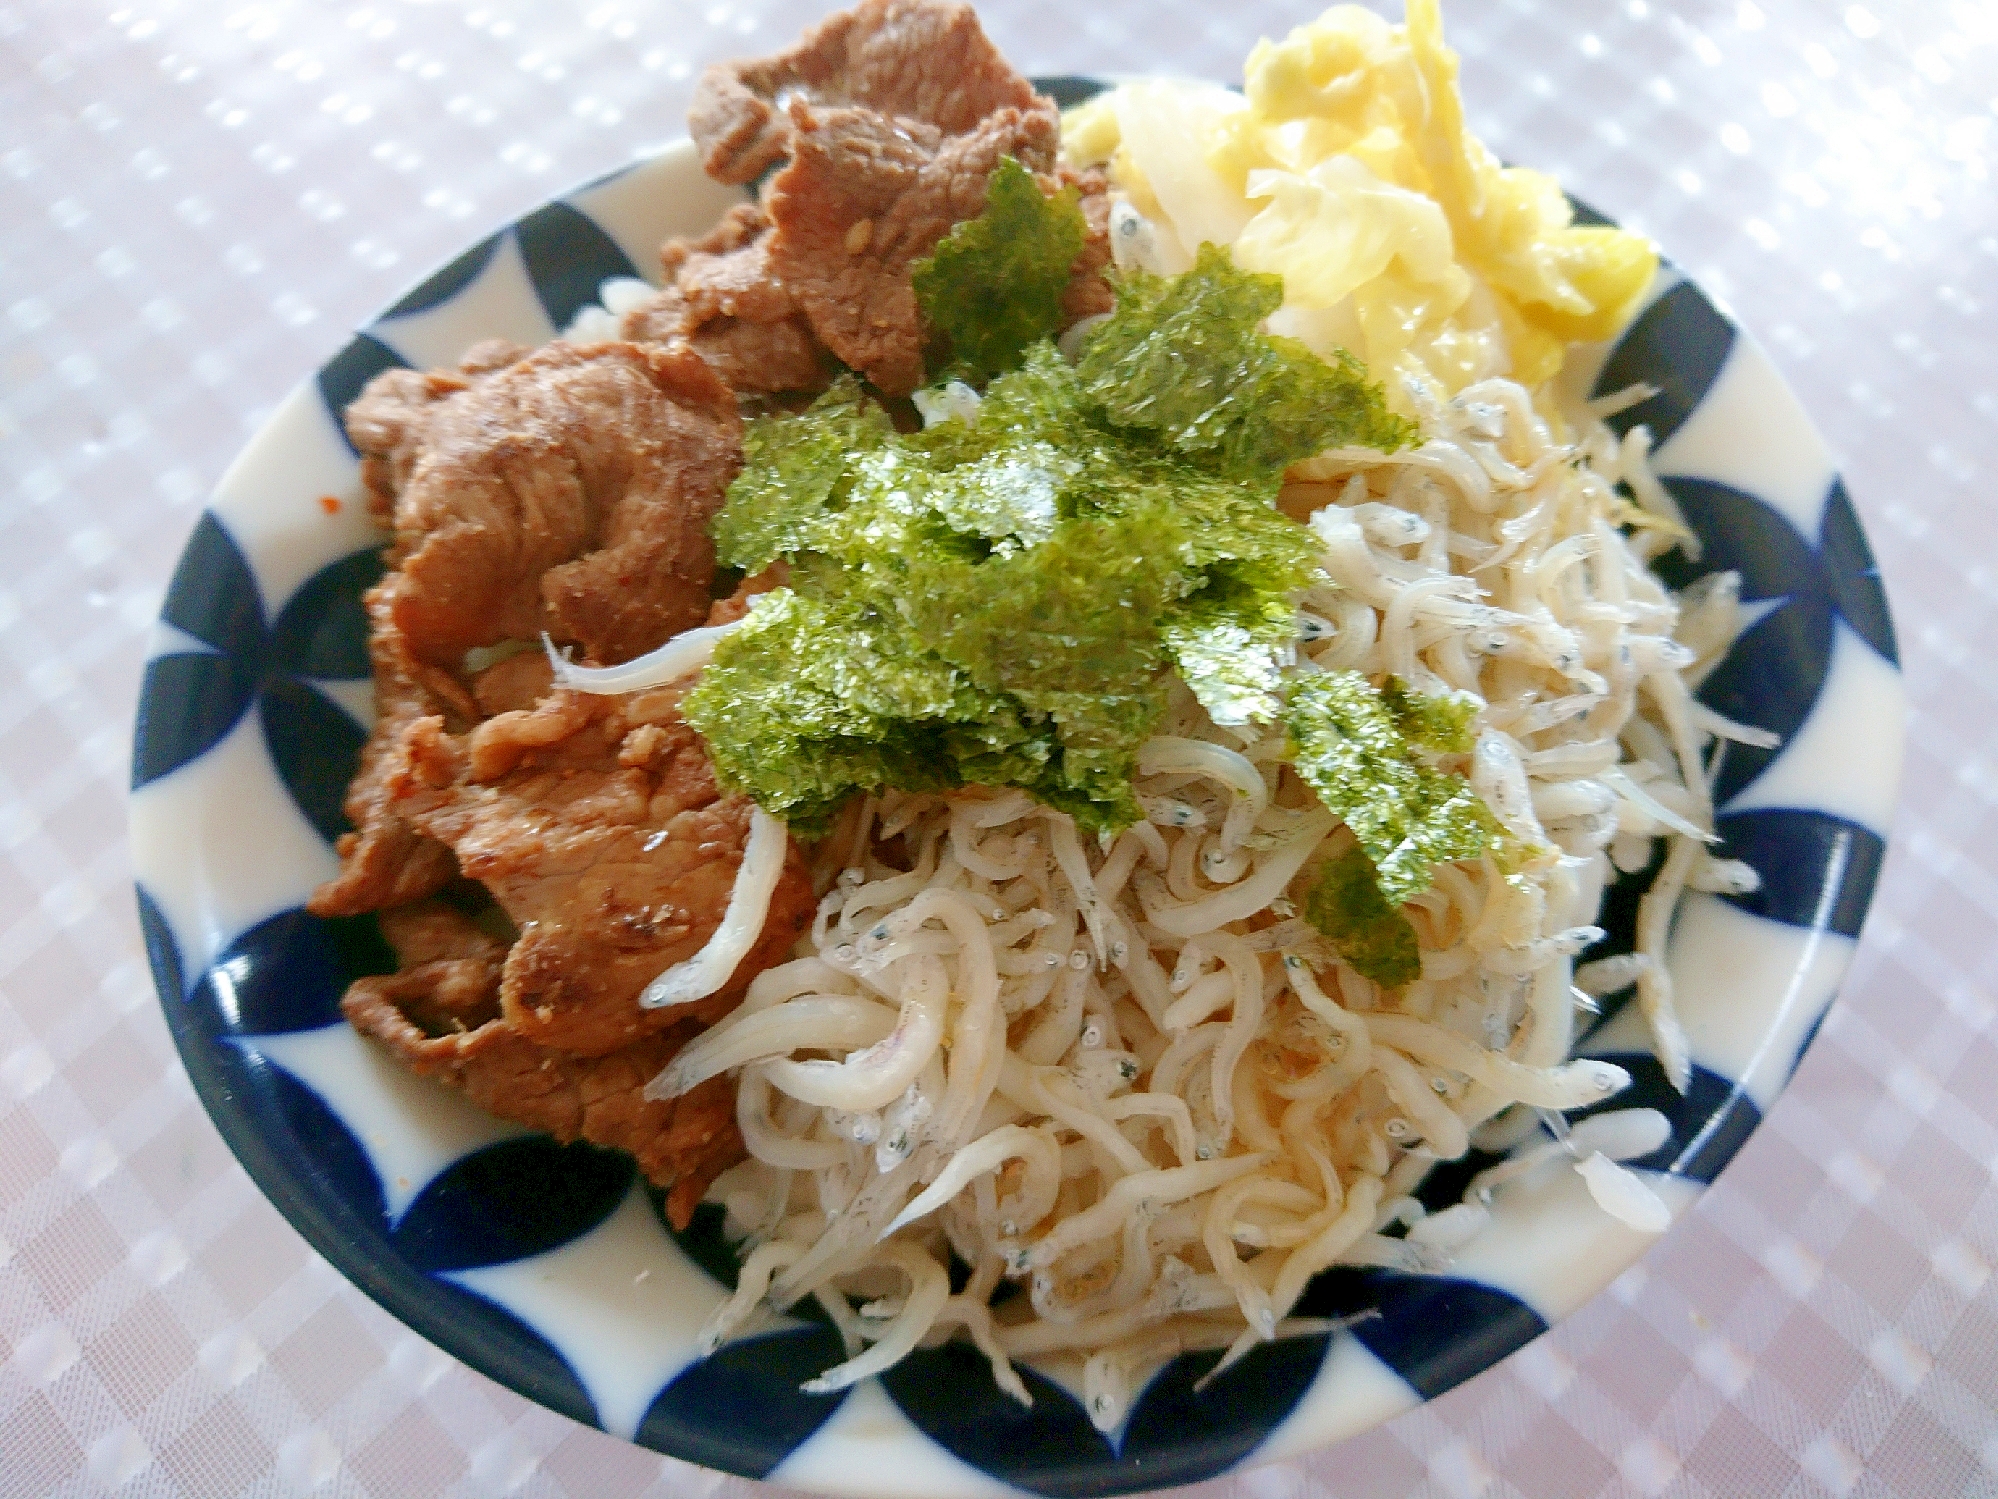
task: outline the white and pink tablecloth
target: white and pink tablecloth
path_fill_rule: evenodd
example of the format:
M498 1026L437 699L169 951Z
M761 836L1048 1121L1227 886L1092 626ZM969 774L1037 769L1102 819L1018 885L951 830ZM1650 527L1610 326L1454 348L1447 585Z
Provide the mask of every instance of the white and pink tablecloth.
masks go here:
M677 134L695 75L712 58L780 46L821 9L803 0L447 0L365 3L0 0L0 1495L691 1496L776 1494L632 1447L538 1408L458 1365L389 1318L309 1250L236 1166L178 1066L144 966L125 840L131 721L147 634L176 556L217 476L276 401L421 272L538 201ZM1912 697L1905 799L1855 969L1793 1085L1718 1184L1655 1251L1551 1335L1439 1400L1336 1449L1185 1490L1202 1498L1998 1495L1998 702L1984 631L1998 628L1998 7L1980 0L1452 0L1472 124L1504 157L1554 170L1577 195L1654 236L1764 342L1831 442L1888 583ZM1307 17L1272 0L1100 0L1093 6L990 0L987 27L1027 72L1169 71L1228 79L1253 41Z

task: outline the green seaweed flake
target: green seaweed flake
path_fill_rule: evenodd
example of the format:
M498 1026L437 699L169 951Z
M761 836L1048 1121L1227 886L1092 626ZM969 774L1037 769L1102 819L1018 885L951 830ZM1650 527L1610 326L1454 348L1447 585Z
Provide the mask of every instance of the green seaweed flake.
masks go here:
M988 178L985 207L978 217L955 224L930 256L913 266L913 283L918 302L931 328L948 339L959 375L979 382L1015 366L1028 346L1060 330L1063 298L1074 261L1086 244L1087 230L1074 187L1063 187L1052 198L1044 194L1033 175L1015 159L1006 156Z
M1294 662L1298 614L1288 590L1262 588L1229 579L1214 584L1163 629L1165 649L1200 704L1217 724L1236 726L1273 721L1281 711L1283 674Z
M909 642L904 627L841 596L807 598L786 587L757 597L743 627L723 640L681 709L688 722L708 740L723 789L748 794L770 812L807 831L821 823L855 787L893 785L915 790L941 789L956 782L940 749L939 721L967 709L969 695L958 673Z
M1474 857L1495 846L1498 830L1492 815L1464 777L1426 765L1384 694L1356 670L1313 673L1293 680L1283 709L1298 772L1326 805L1350 827L1377 872L1383 897L1396 906L1428 887L1435 864Z
M881 447L893 434L893 427L881 409L866 397L857 379L845 375L801 414L760 416L747 424L743 440L743 465L714 524L718 560L749 573L760 572L779 556L809 547L822 518L840 503L851 478L850 463L854 456Z
M1332 446L1364 446L1392 452L1416 439L1414 426L1388 410L1380 385L1368 382L1364 367L1348 353L1329 363L1295 340L1261 333L1258 325L1282 304L1282 278L1237 269L1223 249L1206 243L1191 271L1170 280L1141 273L1126 276L1118 288L1118 309L1087 343L1079 368L1083 387L1115 424L1157 432L1170 446L1236 474L1268 474Z
M1474 720L1480 706L1476 698L1464 692L1420 693L1413 691L1399 677L1389 676L1381 686L1381 697L1402 733L1416 748L1438 754L1463 754L1471 752L1475 737Z
M1141 517L1078 516L1063 522L1043 544L974 562L937 554L913 562L903 611L918 634L983 688L1010 691L1036 705L1047 694L1123 695L1152 682L1164 665L1158 622L1198 581L1158 547Z
M1299 592L1315 578L1316 541L1274 507L1284 462L1338 441L1398 442L1408 435L1354 370L1257 331L1275 287L1206 252L1196 270L1172 283L1135 277L1076 369L1049 342L959 345L996 372L973 411L900 436L854 380L845 378L803 414L751 423L741 473L714 528L722 560L753 573L780 556L790 564L790 586L759 601L748 625L722 644L686 712L709 743L722 783L805 827L819 826L850 792L892 786L919 791L969 783L1021 786L1094 831L1123 827L1140 815L1131 782L1138 749L1164 716L1175 671L1219 723L1290 721L1300 741L1313 735L1309 695L1286 702ZM1375 811L1376 834L1414 839L1407 850L1383 841L1377 856L1386 892L1427 883L1427 859L1471 813L1432 792L1445 782L1429 767L1470 722L1458 706L1374 695L1366 703L1406 786ZM962 286L997 225L1059 212L1022 171L995 172L989 211L925 272ZM1378 798L1327 796L1361 830ZM1329 785L1359 774L1328 747L1321 757Z
M1376 870L1362 848L1354 844L1324 864L1305 899L1304 918L1329 939L1340 954L1357 972L1386 988L1398 988L1421 976L1421 961L1417 933L1405 915L1383 895Z

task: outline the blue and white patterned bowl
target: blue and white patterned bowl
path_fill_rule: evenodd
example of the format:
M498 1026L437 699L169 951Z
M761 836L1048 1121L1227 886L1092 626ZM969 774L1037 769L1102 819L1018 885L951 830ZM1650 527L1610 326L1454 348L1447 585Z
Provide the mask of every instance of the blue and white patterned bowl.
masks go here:
M694 1360L695 1333L734 1273L710 1208L677 1240L626 1157L521 1132L390 1062L343 1024L337 1002L351 978L393 966L372 919L320 921L302 903L335 870L341 799L372 714L361 593L381 571L340 409L382 368L447 364L484 336L540 343L594 299L604 278L654 272L663 238L703 231L737 196L705 179L685 144L550 203L465 252L388 309L282 406L222 480L173 575L139 702L132 805L139 905L160 997L191 1078L222 1133L264 1191L314 1247L393 1314L479 1371L576 1420L710 1467L830 1492L882 1495L1107 1494L1178 1484L1329 1443L1408 1408L1496 1363L1601 1289L1652 1242L1596 1210L1573 1172L1499 1195L1493 1225L1442 1278L1343 1270L1319 1278L1305 1312L1378 1311L1345 1332L1269 1346L1196 1395L1214 1353L1179 1358L1148 1386L1114 1436L1098 1434L1073 1392L1029 1369L1030 1412L997 1391L977 1354L946 1346L839 1395L805 1396L798 1384L842 1355L828 1328L805 1321ZM1658 470L1706 545L1698 567L1667 559L1675 586L1713 569L1738 569L1753 624L1699 694L1720 713L1781 735L1779 751L1729 749L1716 788L1726 849L1762 874L1754 896L1690 896L1672 933L1671 964L1696 1067L1684 1097L1665 1084L1636 1014L1612 1003L1582 1049L1618 1060L1637 1081L1618 1101L1665 1111L1674 1135L1640 1165L1675 1212L1684 1212L1747 1138L1786 1081L1836 992L1871 897L1900 768L1902 696L1888 606L1858 522L1824 446L1764 356L1696 287L1665 267L1642 316L1602 362L1598 391L1646 380L1661 393L1614 422L1652 427ZM1604 952L1628 946L1637 893L1628 881L1611 896ZM1427 1195L1454 1201L1476 1161L1439 1169ZM1054 80L1068 99L1091 90L1084 80Z

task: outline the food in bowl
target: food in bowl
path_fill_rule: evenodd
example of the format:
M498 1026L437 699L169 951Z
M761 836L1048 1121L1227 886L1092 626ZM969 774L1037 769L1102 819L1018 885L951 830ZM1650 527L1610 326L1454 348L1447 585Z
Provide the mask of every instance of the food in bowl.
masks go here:
M1435 1271L1478 1230L1493 1185L1551 1162L1525 1151L1433 1213L1414 1194L1433 1164L1512 1139L1536 1110L1606 1212L1654 1231L1670 1214L1621 1161L1655 1149L1666 1121L1647 1109L1562 1118L1617 1094L1624 1069L1571 1055L1577 1007L1634 983L1669 1078L1687 1076L1662 943L1682 890L1748 888L1753 872L1713 855L1708 756L1724 742L1767 742L1691 697L1742 625L1727 577L1674 597L1648 564L1689 535L1648 469L1642 428L1617 440L1602 420L1646 391L1585 403L1561 381L1569 344L1618 332L1649 286L1656 256L1638 235L1577 224L1549 179L1498 165L1464 129L1434 4L1415 0L1404 28L1344 6L1251 55L1245 91L1133 83L1062 117L995 53L965 6L890 0L835 17L779 57L712 70L691 121L710 174L762 187L706 237L667 245L660 288L620 285L543 350L481 344L453 370L381 375L346 413L372 506L394 535L369 604L379 719L349 794L341 873L313 899L319 914L377 913L401 967L353 984L345 1012L394 1054L509 1119L631 1151L683 1227L701 1200L720 1203L740 1244L741 1274L705 1345L810 1300L847 1352L806 1387L838 1390L959 1329L1021 1400L1014 1358L1070 1363L1099 1426L1115 1426L1147 1371L1183 1349L1225 1347L1225 1364L1321 1321L1293 1316L1313 1276L1338 1264ZM1655 861L1632 954L1583 964L1608 880Z

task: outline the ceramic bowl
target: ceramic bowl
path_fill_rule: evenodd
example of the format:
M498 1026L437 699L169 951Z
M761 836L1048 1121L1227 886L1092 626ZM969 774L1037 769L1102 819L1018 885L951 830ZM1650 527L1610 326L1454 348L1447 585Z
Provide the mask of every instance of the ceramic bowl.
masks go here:
M478 338L546 341L614 277L656 273L661 240L706 229L739 195L706 179L685 143L556 199L465 251L381 314L283 404L220 482L173 575L143 683L131 804L139 905L160 997L193 1084L244 1167L310 1244L392 1314L475 1369L576 1421L713 1468L827 1492L954 1499L1010 1486L1046 1494L1106 1494L1180 1484L1335 1441L1434 1396L1504 1358L1595 1294L1655 1242L1597 1211L1574 1172L1555 1171L1499 1194L1493 1223L1443 1277L1341 1269L1317 1280L1301 1313L1379 1312L1342 1332L1271 1344L1195 1393L1215 1354L1182 1356L1153 1378L1115 1434L1095 1430L1074 1391L1030 1369L1031 1411L996 1390L980 1356L956 1345L924 1352L840 1395L804 1395L798 1384L842 1356L827 1327L803 1320L696 1360L694 1335L734 1274L712 1207L677 1237L625 1156L524 1133L392 1063L342 1023L337 1002L351 978L394 967L372 919L321 921L302 903L335 869L341 798L372 715L361 593L381 570L340 410L378 370L448 364ZM1652 428L1658 470L1704 545L1697 565L1674 553L1661 567L1675 587L1716 569L1737 569L1752 625L1699 693L1717 712L1780 735L1777 751L1728 748L1714 787L1725 851L1760 871L1756 894L1688 897L1672 934L1669 957L1696 1068L1683 1096L1666 1085L1627 995L1610 1000L1579 1049L1623 1064L1636 1083L1616 1104L1658 1107L1673 1122L1670 1142L1637 1165L1680 1215L1747 1140L1790 1076L1845 972L1879 869L1899 769L1902 694L1889 610L1856 515L1822 442L1762 352L1694 284L1666 265L1631 330L1597 358L1596 391L1647 381L1659 394L1612 422ZM1612 892L1601 953L1629 947L1637 885ZM1424 1194L1445 1205L1488 1157L1437 1169ZM1048 85L1072 100L1091 85L1059 79Z

